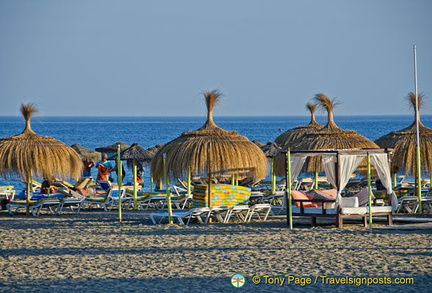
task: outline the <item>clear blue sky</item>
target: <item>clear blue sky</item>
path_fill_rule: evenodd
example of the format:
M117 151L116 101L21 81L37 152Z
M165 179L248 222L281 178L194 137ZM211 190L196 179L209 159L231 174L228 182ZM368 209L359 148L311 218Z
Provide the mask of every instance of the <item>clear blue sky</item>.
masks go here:
M200 116L206 114L201 92L218 88L224 95L214 114L224 116L249 115L308 115L304 105L317 93L321 92L342 103L335 110L335 115L379 115L410 114L405 99L408 92L414 91L413 62L413 44L417 44L419 90L429 98L421 114L432 114L432 0L273 0L163 1L127 0L123 1L105 0L0 0L0 115L20 115L19 109L21 102L35 102L43 116L159 116L164 115L187 116Z

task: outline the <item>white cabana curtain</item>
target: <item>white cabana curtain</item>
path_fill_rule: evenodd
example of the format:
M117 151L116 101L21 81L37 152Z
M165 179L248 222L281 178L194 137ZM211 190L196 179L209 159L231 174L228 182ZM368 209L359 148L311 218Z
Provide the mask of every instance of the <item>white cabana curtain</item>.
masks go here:
M345 155L339 155L339 167L340 171L339 176L340 176L339 181L339 186L336 180L336 173L337 171L335 165L336 159L336 155L323 155L322 158L324 168L327 178L332 185L338 187L339 191L342 191L348 182L351 175L357 168L361 162L365 158L363 157L349 154Z
M336 177L336 165L335 167L336 160L336 156L334 155L322 155L322 160L324 168L324 169L327 179L331 185L336 187L337 186Z
M327 178L332 185L338 187L338 193L336 201L337 205L341 200L341 192L345 187L351 175L357 168L361 162L365 158L363 157L350 154L345 155L339 155L339 160L338 165L340 170L339 175L339 185L336 181L336 172L337 172L335 164L336 160L336 155L323 155L322 158L324 168Z
M391 203L393 210L396 210L398 205L397 202L397 198L392 189L391 175L390 170L390 165L388 161L388 157L387 154L371 154L370 159L371 157L371 163L373 164L377 171L377 173L383 185L386 189L387 190L387 194L391 195Z
M296 178L297 178L301 171L305 162L307 157L305 156L291 156L291 162L290 160L291 166L291 180L293 183Z
M339 191L342 191L344 189L348 182L352 173L357 169L360 164L364 159L364 157L362 156L358 156L351 154L343 154L339 156L340 160L339 161L340 174L339 183Z

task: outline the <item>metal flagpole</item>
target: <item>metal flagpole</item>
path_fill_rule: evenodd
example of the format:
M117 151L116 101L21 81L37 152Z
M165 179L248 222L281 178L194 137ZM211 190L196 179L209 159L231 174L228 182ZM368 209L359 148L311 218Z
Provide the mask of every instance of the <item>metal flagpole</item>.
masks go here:
M368 214L368 218L369 228L371 232L372 230L372 198L371 179L371 169L370 154L371 153L367 152L367 175L368 193L368 208L369 210Z
M119 222L122 222L122 198L121 194L122 182L122 175L123 177L122 170L122 166L120 145L117 145L117 172L118 176L117 180L118 188L118 208L119 218Z
M291 230L293 229L292 207L292 199L291 188L292 184L291 165L291 156L289 148L287 151L286 158L286 184L285 197L285 201L287 205L287 212L288 224Z
M420 146L419 123L419 111L418 90L417 67L416 45L414 44L413 48L414 52L414 72L415 90L415 94L416 98L415 103L415 109L416 131L416 163L417 161L416 168L416 189L418 200L418 209L419 213L422 213L422 205L421 182L421 169Z

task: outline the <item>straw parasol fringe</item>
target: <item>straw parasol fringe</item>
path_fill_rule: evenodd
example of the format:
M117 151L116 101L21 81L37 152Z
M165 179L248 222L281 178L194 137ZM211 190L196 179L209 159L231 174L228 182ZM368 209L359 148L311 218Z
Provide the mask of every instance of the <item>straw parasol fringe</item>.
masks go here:
M324 127L315 121L315 115L316 105L312 103L307 103L306 108L310 111L311 115L311 120L309 124L302 126L298 126L283 133L276 138L275 141L281 148L286 150L291 142L307 134L315 132Z
M404 170L406 175L414 174L416 169L416 122L414 118L413 124L401 130L392 132L383 136L375 141L380 147L387 148L394 148L394 153L392 161L393 166L397 166L401 171ZM421 156L421 164L422 172L430 172L432 165L432 129L423 125L420 120L420 112L419 115L419 127ZM415 112L415 100L416 98L414 93L409 93L407 99L411 107ZM419 105L419 111L424 102L424 95L420 93L418 97Z
M208 114L206 123L198 130L185 132L179 137L166 144L158 150L152 162L152 173L155 180L160 180L163 176L163 169L162 154L166 153L166 163L171 173L175 177L186 177L188 169L194 174L206 174L210 171L214 174L230 174L245 175L257 180L265 178L267 171L267 160L261 149L245 137L240 135L235 131L228 131L220 128L213 122L213 108L221 95L217 90L204 93ZM210 161L211 166L208 165Z

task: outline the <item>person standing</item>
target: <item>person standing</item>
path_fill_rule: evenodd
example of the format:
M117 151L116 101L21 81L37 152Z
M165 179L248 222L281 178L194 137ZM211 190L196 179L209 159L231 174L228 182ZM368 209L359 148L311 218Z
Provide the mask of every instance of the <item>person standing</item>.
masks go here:
M108 180L107 174L108 176L113 170L114 172L114 166L113 166L111 161L108 161L108 157L106 153L104 153L103 152L101 161L97 162L96 167L98 170L97 181L104 180Z
M82 160L83 164L83 177L91 177L91 169L94 165L95 167L95 163L92 159L88 158L85 158L87 159Z

